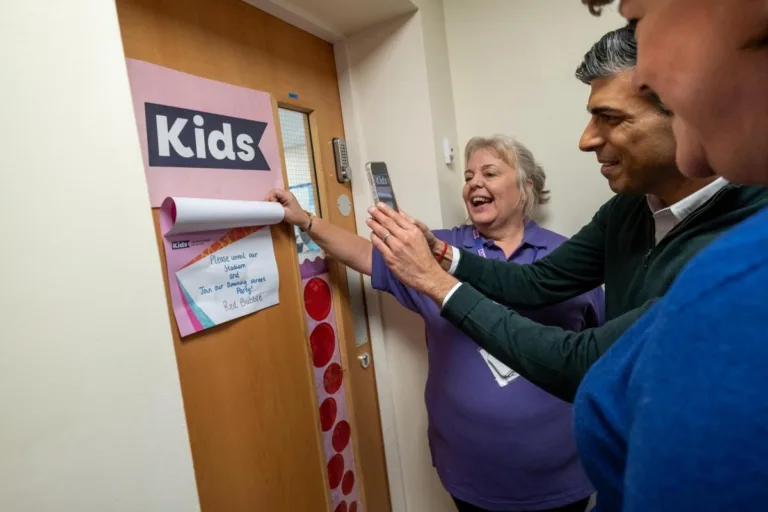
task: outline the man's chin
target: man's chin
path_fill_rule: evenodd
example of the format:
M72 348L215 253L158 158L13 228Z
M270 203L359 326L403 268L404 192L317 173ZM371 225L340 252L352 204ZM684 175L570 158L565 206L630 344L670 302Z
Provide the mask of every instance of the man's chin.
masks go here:
M691 179L700 179L709 178L715 175L715 171L711 167L701 155L694 155L678 150L676 157L678 168L681 174Z
M608 183L609 187L614 193L619 194L626 193L627 189L626 185L621 179L615 178L617 179L608 179Z

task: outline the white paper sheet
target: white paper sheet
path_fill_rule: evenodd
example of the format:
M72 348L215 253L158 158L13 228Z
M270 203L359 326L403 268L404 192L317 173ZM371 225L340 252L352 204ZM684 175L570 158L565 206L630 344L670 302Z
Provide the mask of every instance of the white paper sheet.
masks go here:
M246 201L193 198L168 198L163 204L164 208L167 201L171 201L171 214L173 225L166 235L234 228L238 227L257 226L276 224L282 221L284 217L284 209L279 203L258 201Z

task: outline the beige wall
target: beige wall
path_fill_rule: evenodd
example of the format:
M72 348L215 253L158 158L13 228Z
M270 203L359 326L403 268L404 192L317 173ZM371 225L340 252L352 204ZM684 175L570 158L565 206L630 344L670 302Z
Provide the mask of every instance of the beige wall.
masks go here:
M517 137L531 149L547 171L552 200L546 211L545 225L568 236L573 235L612 194L600 173L594 155L580 153L577 146L580 135L588 120L585 108L590 88L574 78L574 72L586 52L605 32L622 25L621 17L609 8L599 19L589 16L585 7L577 0L443 0L459 139L462 146L473 135L503 133Z
M352 167L352 182L359 233L368 236L366 208L373 202L365 174L365 162L379 160L387 162L400 205L412 215L433 226L442 226L458 215L442 208L451 201L440 196L455 195L456 172L444 165L437 148L445 134L456 133L452 115L439 114L442 132L435 131L436 116L433 104L451 104L450 86L435 94L435 82L429 78L424 23L421 12L364 30L336 45L337 62L348 150ZM452 506L433 469L426 439L427 421L423 398L427 367L423 322L418 316L405 310L389 296L372 291L367 279L366 293L389 476L393 511L438 512L450 510ZM446 43L442 40L443 75L447 76ZM439 55L441 51L439 39L430 50L432 56Z
M463 184L463 175L461 162L458 156L458 138L454 102L454 92L452 87L444 13L442 0L413 0L418 6L426 64L429 98L432 121L432 140L436 161L435 169L440 195L440 203L442 214L442 227L450 227L464 223L467 217L466 209L461 199ZM446 138L454 149L454 162L446 165L443 142Z
M11 512L81 511L86 512L191 512L199 509L161 273L114 2L91 0L73 2L12 0L4 3L0 29L0 59L3 63L3 79L0 83L0 153L3 159L0 193L0 231L5 242L0 267L0 314L2 321L0 336L0 511Z

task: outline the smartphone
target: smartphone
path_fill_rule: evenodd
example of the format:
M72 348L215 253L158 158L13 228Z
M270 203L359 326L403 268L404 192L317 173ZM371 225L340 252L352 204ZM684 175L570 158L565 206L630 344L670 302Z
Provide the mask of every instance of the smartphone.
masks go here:
M398 207L391 181L385 162L367 162L366 169L370 185L374 198L376 204L380 202L386 204L398 212Z

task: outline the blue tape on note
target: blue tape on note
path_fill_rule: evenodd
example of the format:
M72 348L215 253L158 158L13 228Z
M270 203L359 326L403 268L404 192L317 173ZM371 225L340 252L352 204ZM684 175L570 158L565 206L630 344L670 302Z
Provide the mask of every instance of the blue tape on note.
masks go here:
M289 93L289 98L296 100L300 99L299 98L299 95L295 93Z

